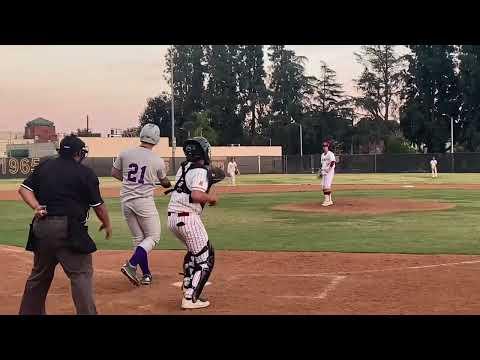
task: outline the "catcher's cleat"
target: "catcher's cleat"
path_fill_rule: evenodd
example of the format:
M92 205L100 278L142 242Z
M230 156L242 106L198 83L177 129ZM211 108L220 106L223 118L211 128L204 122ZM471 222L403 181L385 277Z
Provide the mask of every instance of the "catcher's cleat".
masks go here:
M193 302L191 298L186 299L188 298L183 297L182 300L181 308L185 310L186 309L196 309L208 307L210 304L210 302L206 300L204 300L200 298L195 302Z
M125 275L132 284L136 286L140 286L140 282L136 274L136 267L131 266L128 261L121 267L121 272Z
M152 275L150 274L144 274L141 280L140 281L141 284L144 285L151 285L152 281Z

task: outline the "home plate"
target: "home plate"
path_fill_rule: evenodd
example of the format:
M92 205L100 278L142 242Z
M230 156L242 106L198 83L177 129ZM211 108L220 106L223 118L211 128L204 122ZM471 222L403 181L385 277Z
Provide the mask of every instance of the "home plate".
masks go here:
M173 286L181 288L180 287L182 286L183 282L176 282L172 284ZM212 283L207 281L205 285L207 286L212 285L210 284Z

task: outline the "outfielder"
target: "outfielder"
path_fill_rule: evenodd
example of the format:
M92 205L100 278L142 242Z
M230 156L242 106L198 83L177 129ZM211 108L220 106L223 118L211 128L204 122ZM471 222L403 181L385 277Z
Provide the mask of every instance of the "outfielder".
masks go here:
M323 152L321 156L321 167L320 174L322 178L322 187L325 199L321 206L329 206L333 205L332 196L332 192L331 188L335 172L335 166L336 162L335 155L329 150L330 146L330 142L323 142Z
M140 133L141 146L123 151L114 162L111 175L122 182L122 187L120 191L122 212L132 234L134 254L121 268L121 272L135 285L151 285L152 277L148 263L148 255L160 240L161 227L159 217L154 200L154 190L157 182L165 188L172 186L166 175L166 168L163 159L152 152L153 147L160 141L160 131L157 125L148 123L144 126ZM137 265L141 268L143 275L141 279L136 276Z
M434 156L430 162L432 177L433 178L434 178L438 177L437 168L437 161L435 157Z
M182 163L176 175L176 183L173 189L165 193L172 193L168 208L168 227L179 240L186 245L187 251L183 264L184 278L182 288L184 292L181 307L185 309L194 309L208 307L210 302L199 297L213 269L215 256L213 247L209 240L207 232L200 217L205 204L216 205L218 198L215 194L210 194L209 190L215 181L212 171L208 166L210 162L210 154L211 148L209 143L204 137L196 137L186 141L183 148L187 160Z
M239 175L239 172L237 164L235 160L235 158L231 158L230 162L228 164L227 168L227 172L231 179L231 185L235 186L236 184L236 175Z

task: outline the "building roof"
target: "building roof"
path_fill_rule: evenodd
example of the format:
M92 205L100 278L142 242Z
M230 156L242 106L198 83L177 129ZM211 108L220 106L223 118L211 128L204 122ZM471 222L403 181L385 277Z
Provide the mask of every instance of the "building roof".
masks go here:
M44 126L53 127L54 125L54 123L53 122L43 118L40 117L30 121L27 123L27 127L34 126Z

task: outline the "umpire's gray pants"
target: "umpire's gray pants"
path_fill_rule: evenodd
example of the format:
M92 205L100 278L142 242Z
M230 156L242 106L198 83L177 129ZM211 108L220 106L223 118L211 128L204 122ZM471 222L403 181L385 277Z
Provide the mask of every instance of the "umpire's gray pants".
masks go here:
M48 217L41 220L35 220L33 227L34 234L37 240L34 255L34 264L31 274L27 280L19 311L19 315L35 315L46 314L45 305L46 297L53 279L56 266L59 262L71 283L71 292L77 315L97 315L93 292L93 278L92 255L75 253L65 247L68 234L68 223L66 217Z

